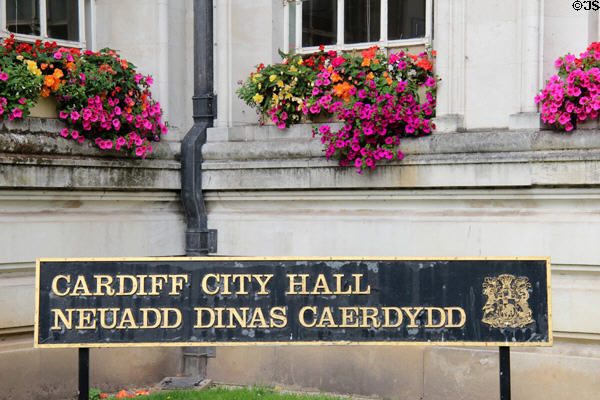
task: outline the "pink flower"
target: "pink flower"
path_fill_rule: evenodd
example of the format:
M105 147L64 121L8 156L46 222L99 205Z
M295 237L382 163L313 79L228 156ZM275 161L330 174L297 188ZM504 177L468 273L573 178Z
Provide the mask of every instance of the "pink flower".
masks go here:
M69 114L68 112L64 111L60 111L59 114L59 118L64 119L68 118Z
M19 108L15 108L12 110L12 114L13 118L21 118L22 116L22 110Z
M331 60L331 64L334 68L339 66L343 64L345 61L345 59L341 56L340 56Z
M141 147L137 147L135 151L136 155L139 156L143 156L146 151L145 145Z
M134 77L134 81L137 83L141 82L140 81L143 77L143 75L137 74Z
M23 105L26 104L27 100L24 98L20 98L18 101L19 103Z
M153 84L153 78L150 76L149 75L146 79L146 83L150 85Z
M74 111L69 115L71 116L71 120L74 121L78 120L80 118L80 114L76 111Z
M0 76L0 80L5 81L8 79L8 75L5 73L1 73Z
M66 128L65 128L60 131L60 135L64 137L68 137L69 135L69 130Z
M79 136L79 132L77 130L73 130L71 133L71 137L74 139L77 139Z
M55 60L61 60L63 57L62 53L60 52L55 52L53 56Z

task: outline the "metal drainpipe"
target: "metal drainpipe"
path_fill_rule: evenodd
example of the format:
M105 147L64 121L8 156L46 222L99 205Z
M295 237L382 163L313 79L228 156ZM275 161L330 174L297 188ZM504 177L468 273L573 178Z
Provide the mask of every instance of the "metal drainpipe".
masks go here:
M214 94L213 73L213 0L194 0L193 6L194 20L194 81L193 114L194 124L183 140L181 147L181 168L182 190L181 195L186 215L187 225L185 234L186 256L204 256L217 251L217 230L207 229L207 215L202 190L202 146L206 141L208 128L213 126L213 121L216 116L216 98ZM200 379L205 379L206 373L207 357L214 357L216 352L214 347L184 347L183 352L183 375Z

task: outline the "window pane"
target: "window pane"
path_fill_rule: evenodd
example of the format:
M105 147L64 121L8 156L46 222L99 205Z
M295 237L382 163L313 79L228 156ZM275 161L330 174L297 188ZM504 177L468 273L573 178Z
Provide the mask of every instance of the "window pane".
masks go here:
M337 0L315 0L302 3L302 47L335 44L337 41Z
M79 15L78 4L78 0L46 0L47 27L48 37L56 39L75 41L79 41L79 26L78 19Z
M40 35L39 5L38 0L6 0L6 22L7 28L10 32L23 34L36 35Z
M380 40L380 0L345 0L344 11L344 43L350 43L373 42Z
M398 39L419 38L425 36L425 0L388 0L388 40Z

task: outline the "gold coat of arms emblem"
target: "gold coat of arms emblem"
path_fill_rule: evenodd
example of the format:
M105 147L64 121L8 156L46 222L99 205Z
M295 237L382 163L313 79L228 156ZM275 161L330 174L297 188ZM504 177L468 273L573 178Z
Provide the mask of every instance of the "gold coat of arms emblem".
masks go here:
M516 277L510 274L503 274L496 277L485 277L483 284L483 294L488 297L483 309L483 317L482 322L496 328L522 328L529 324L535 322L532 316L532 312L528 305L529 293L531 286L528 277Z

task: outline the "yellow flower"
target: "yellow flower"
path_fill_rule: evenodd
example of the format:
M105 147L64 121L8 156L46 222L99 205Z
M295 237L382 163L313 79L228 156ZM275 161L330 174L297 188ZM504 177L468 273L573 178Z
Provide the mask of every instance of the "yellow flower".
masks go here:
M17 58L17 59L21 61L25 58L21 55L19 55L15 57Z
M263 99L264 101L264 96L261 95L257 93L254 97L253 95L253 100L258 104L262 103Z
M289 99L293 97L292 96L290 93L286 93L285 95L285 99Z
M292 65L290 68L290 72L296 72L297 70L297 68L296 67Z
M277 85L277 86L282 87L284 86L284 84L282 80L278 80Z
M278 77L275 75L271 75L269 78L270 82L272 82Z

